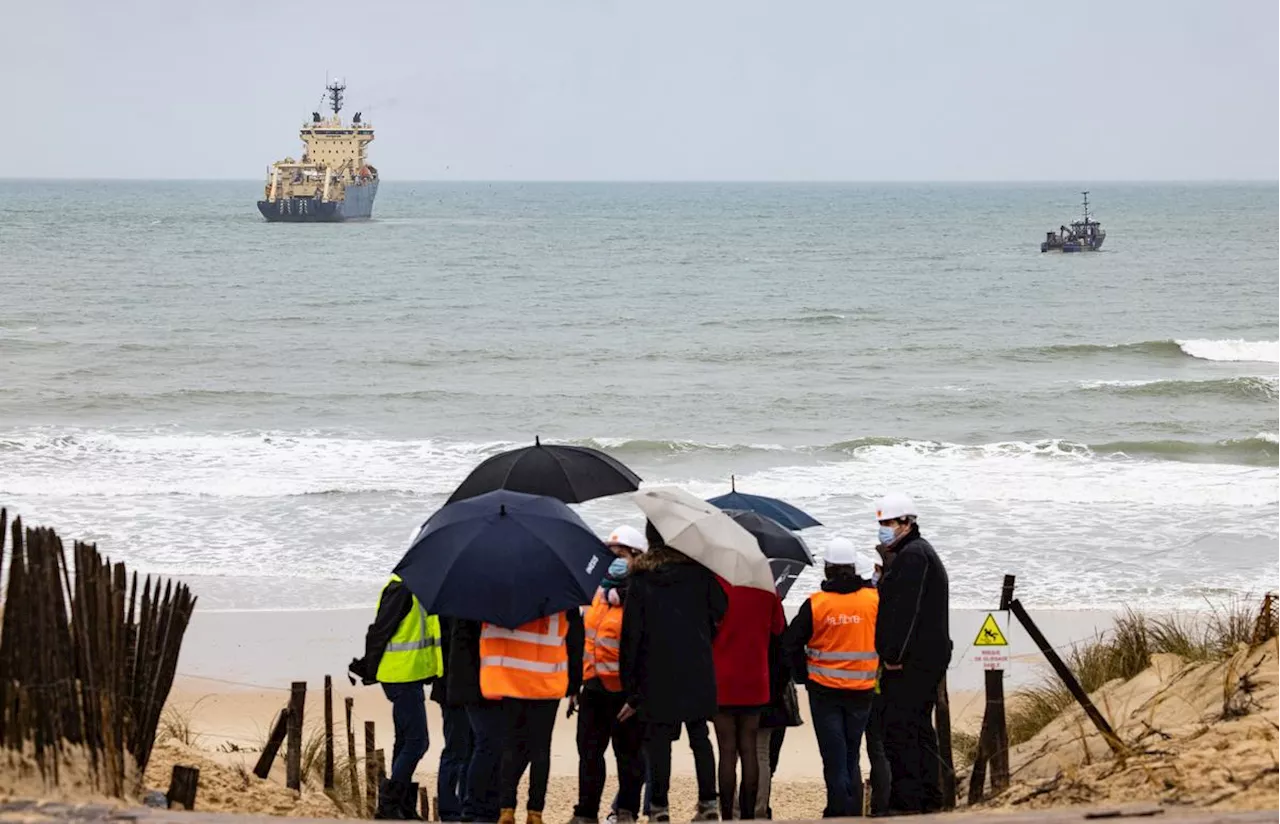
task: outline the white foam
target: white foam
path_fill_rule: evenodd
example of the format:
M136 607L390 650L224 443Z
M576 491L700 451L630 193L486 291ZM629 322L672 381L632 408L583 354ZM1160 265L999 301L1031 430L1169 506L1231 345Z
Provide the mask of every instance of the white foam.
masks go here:
M1175 340L1184 353L1192 357L1206 360L1224 362L1259 362L1280 363L1280 341L1247 341L1240 339L1232 340Z
M1162 380L1098 380L1082 381L1078 383L1079 387L1083 389L1097 389L1109 387L1129 388L1149 385L1161 383Z

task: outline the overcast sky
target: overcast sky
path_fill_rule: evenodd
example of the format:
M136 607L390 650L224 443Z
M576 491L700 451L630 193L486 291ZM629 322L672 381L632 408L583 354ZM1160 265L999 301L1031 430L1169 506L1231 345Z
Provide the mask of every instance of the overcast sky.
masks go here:
M0 56L7 112L0 145L0 177L260 178L272 160L299 154L298 127L318 105L327 72L346 77L350 112L362 110L378 131L371 157L386 178L406 180L1111 180L1278 179L1277 0L1062 2L872 2L868 0L682 0L488 0L437 2L234 0L1 0L7 37Z

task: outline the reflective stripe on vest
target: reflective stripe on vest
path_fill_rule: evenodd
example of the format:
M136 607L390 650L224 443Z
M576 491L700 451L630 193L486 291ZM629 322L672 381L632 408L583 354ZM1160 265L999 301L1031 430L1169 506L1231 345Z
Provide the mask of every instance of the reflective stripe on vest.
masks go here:
M609 603L603 592L598 591L584 617L585 639L583 665L583 682L598 679L607 692L620 692L622 688L620 676L620 642L623 608Z
M864 587L852 593L817 592L809 597L813 620L813 631L806 649L809 681L832 689L867 690L874 688L879 661L875 648L875 629L879 600L878 593L874 588Z
M413 605L385 647L375 677L377 681L384 683L410 683L424 680L442 675L443 669L441 646L441 631L438 617L427 613L415 596L411 596ZM392 583L402 583L400 576L393 574L384 589Z
M560 613L529 622L514 630L483 623L480 638L480 685L483 696L488 699L498 699L507 697L534 700L563 698L568 688L568 653L565 643L568 623Z

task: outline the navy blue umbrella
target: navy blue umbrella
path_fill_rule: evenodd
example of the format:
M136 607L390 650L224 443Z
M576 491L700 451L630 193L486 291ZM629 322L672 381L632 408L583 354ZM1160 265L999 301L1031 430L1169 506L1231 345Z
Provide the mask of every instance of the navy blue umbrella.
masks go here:
M726 510L743 510L755 512L770 518L788 529L795 531L822 525L819 521L800 509L782 500L764 496L741 493L736 490L736 482L731 477L731 493L708 499L708 503Z
M428 612L456 618L483 621L511 629L535 619L589 603L613 556L599 538L565 503L553 498L499 489L444 506L428 520L395 570Z

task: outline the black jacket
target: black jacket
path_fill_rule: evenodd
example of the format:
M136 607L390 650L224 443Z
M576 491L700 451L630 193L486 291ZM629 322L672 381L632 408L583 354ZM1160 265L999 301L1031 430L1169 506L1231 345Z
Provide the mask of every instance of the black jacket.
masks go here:
M782 644L782 654L795 683L808 684L808 667L806 649L814 630L811 600L807 598L784 634ZM873 586L869 581L857 576L825 580L821 584L821 591L842 594L848 594ZM819 690L824 688L814 683L807 688Z
M662 724L710 719L717 712L717 693L712 644L717 627L728 609L728 596L710 571L670 548L658 547L640 557L633 567L624 608L620 658L621 680L630 705L639 710L645 720Z
M479 647L481 628L481 622L462 620L452 620L451 634L445 666L445 695L448 706L475 706L492 702L484 698L480 685L480 662ZM568 668L569 684L566 695L576 695L581 686L584 633L582 617L577 608L564 612L567 622L567 632L565 643L568 655Z
M400 624L412 609L413 599L412 593L401 582L393 580L387 584L381 595L377 612L373 623L367 628L364 658L353 660L349 667L350 671L361 678L365 685L376 683L376 674L387 644L394 635Z
M952 644L949 634L949 581L944 565L931 545L920 536L918 525L914 526L890 548L879 584L880 603L876 632L876 645L882 664L901 664L906 671L941 675L951 660Z
M454 619L443 616L439 616L441 632L441 649L442 661L445 667L445 675L435 680L430 690L430 700L442 706L452 706L448 699L448 680L447 676Z

